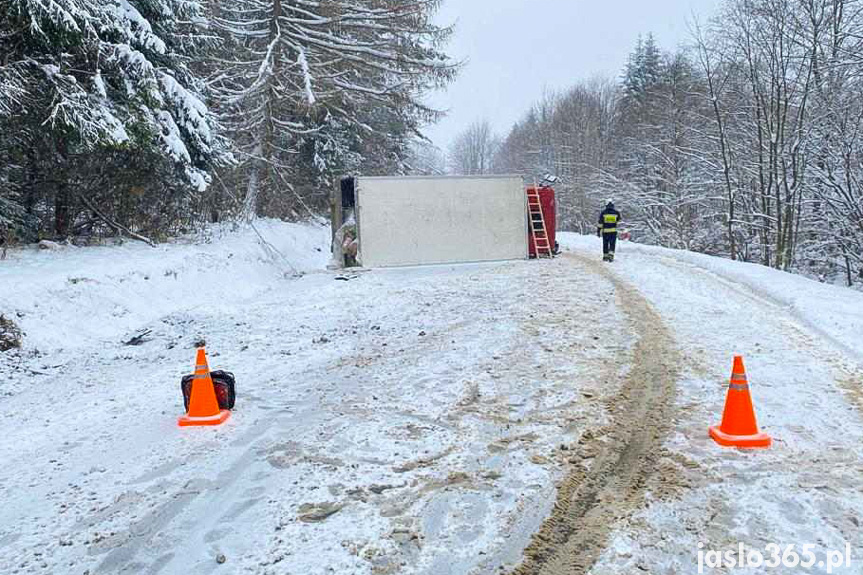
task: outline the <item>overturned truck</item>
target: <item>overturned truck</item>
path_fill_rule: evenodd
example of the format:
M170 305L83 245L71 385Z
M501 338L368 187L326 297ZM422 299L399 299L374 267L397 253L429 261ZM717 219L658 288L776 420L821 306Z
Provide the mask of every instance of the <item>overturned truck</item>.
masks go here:
M360 265L367 267L383 267L525 259L530 256L551 256L554 246L555 209L553 189L546 187L526 189L520 176L374 177L343 178L337 185L331 200L333 231L333 267Z

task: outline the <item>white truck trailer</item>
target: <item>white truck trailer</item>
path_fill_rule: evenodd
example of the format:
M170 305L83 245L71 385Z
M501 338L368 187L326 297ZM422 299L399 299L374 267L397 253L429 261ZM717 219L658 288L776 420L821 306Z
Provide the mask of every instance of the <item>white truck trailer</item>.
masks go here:
M334 225L339 226L346 221L355 226L359 262L365 267L381 267L524 259L528 257L528 236L527 201L521 176L482 176L470 177L454 176L450 177L362 177L344 179L333 199Z

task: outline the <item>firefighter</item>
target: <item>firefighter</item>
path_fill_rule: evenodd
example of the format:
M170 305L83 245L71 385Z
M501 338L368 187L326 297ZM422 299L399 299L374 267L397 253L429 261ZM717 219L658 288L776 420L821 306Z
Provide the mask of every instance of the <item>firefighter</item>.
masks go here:
M609 199L604 210L600 213L598 223L597 232L597 236L603 238L603 260L609 262L614 261L614 256L617 238L617 227L622 218L620 213L615 209L613 200Z

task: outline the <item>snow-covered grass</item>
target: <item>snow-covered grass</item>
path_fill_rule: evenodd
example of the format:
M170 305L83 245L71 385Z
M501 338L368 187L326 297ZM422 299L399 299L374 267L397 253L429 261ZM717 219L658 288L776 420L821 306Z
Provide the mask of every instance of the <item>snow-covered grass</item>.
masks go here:
M99 341L115 341L151 321L174 311L214 305L239 304L279 285L278 280L295 273L324 269L329 257L330 228L312 224L294 224L262 219L255 224L261 234L277 251L264 247L254 230L247 227L236 229L230 224L211 227L204 233L152 248L138 242L129 242L122 246L79 248L66 246L58 250L23 249L10 251L6 260L0 262L0 311L15 321L26 333L25 346L43 351L62 348L69 349L93 344Z

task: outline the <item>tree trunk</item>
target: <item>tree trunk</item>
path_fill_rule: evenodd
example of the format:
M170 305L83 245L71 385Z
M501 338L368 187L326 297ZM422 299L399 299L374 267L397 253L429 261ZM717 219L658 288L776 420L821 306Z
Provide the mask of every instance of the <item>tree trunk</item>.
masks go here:
M54 201L54 235L61 238L66 236L69 228L70 202L68 186L64 181L57 184Z

